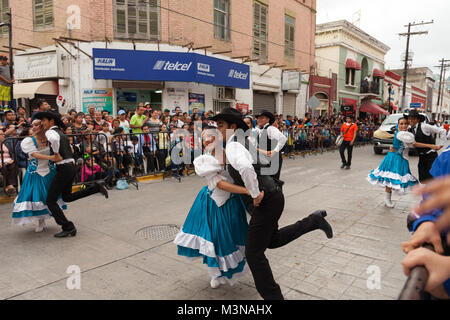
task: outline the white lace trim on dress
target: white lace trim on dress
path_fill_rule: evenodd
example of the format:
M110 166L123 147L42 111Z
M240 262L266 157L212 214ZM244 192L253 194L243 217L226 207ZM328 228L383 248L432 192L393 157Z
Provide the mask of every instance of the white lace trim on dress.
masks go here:
M38 211L46 209L48 210L48 209L47 205L42 202L43 201L35 202L28 201L17 203L16 204L17 199L17 197L14 203L13 212L18 213L22 212L23 211ZM61 207L66 204L65 203L62 199L58 199L57 204Z
M196 250L199 250L200 254L213 258L217 258L219 265L219 269L225 272L229 270L237 267L239 263L245 259L245 246L237 246L238 250L229 255L223 257L217 256L215 252L215 248L213 243L202 238L196 235L187 234L182 231L180 231L177 235L174 241L175 244L180 246L185 247Z
M396 173L388 171L381 171L377 169L375 169L371 174L377 177L386 178L401 181L401 183L414 182L418 181L413 175L409 174L402 176Z

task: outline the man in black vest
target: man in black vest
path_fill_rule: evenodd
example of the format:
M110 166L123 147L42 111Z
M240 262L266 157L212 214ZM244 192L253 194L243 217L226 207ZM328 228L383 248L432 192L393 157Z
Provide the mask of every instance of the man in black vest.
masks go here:
M77 231L73 223L67 219L57 202L59 195L62 195L62 200L66 202L72 202L96 193L101 192L108 199L108 193L102 183L97 183L78 192L72 193L72 184L76 174L76 170L75 163L68 138L60 129L65 127L61 120L61 116L55 112L48 111L44 112L39 112L34 115L33 119L40 119L43 127L46 131L45 135L50 144L51 150L60 160L56 162L56 174L49 188L47 198L47 206L55 219L56 223L62 226L62 232L53 235L58 238L71 236L75 236Z
M286 143L288 138L282 134L280 130L273 126L275 119L274 115L270 112L264 109L260 114L256 115L257 122L257 126L256 130L257 134L257 147L259 152L268 159L274 159L278 158L278 162L272 160L272 164L276 164L277 172L272 176L279 181L282 165L282 155L281 151Z
M226 142L225 149L227 161L227 169L235 184L247 188L251 195L242 197L251 218L249 223L245 253L248 264L252 272L257 290L262 297L267 300L284 300L279 286L275 281L268 261L265 255L266 248L273 249L282 247L306 233L319 229L323 230L330 239L333 235L332 228L324 218L328 214L324 211L318 211L292 225L279 229L278 222L284 208L284 196L280 186L270 175L264 175L261 166L254 161L254 157L248 149L254 149L253 145L244 136L248 128L239 112L232 108L226 108L219 114L211 119L217 122L218 129Z
M424 123L425 119L425 116L420 114L417 110L411 110L408 114L404 114L404 118L408 119L410 126L410 130L415 136L415 141L421 143L443 146L443 142L446 141L446 129ZM433 179L433 177L430 173L431 168L438 155L436 151L428 148L416 148L419 155L418 172L419 170L419 181L423 183L428 180ZM437 143L435 135L438 137L439 143Z

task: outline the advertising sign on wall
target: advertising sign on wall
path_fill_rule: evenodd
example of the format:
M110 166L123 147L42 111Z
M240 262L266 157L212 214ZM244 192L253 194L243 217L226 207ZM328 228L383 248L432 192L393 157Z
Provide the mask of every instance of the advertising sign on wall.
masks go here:
M192 113L192 111L194 108L198 108L199 112L201 113L205 112L205 95L203 94L189 93L189 113Z
M84 89L82 92L82 96L83 112L87 114L89 106L94 106L97 111L104 111L102 110L109 111L111 115L113 112L113 90L109 88L105 89Z
M93 49L93 59L94 79L132 80L135 81L168 81L191 82L206 83L216 85L248 89L250 84L250 69L248 65L228 61L194 53L129 50L105 49L99 49Z
M45 52L37 54L16 55L14 58L15 76L16 80L29 80L33 79L54 78L58 77L58 57L56 51L52 51L50 52Z
M180 107L183 111L185 110L187 106L186 102L188 97L187 92L187 90L182 88L168 88L166 89L167 93L167 97L164 104L174 112L174 111L176 107Z
M246 114L249 112L249 106L248 104L238 103L236 105L236 110L240 111L241 113Z

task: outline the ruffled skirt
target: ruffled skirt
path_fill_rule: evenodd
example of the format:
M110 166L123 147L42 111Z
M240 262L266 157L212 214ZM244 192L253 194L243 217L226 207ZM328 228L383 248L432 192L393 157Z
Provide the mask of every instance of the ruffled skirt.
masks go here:
M404 193L407 189L417 184L418 180L411 173L409 166L409 162L399 154L395 152L389 152L385 157L380 165L377 169L371 171L367 178L368 181L373 185L378 185L391 188L394 190Z
M19 193L15 200L13 205L12 224L21 225L30 223L34 223L41 219L47 219L51 218L51 214L46 204L48 190L53 179L56 173L53 167L46 176L42 176L29 168L26 173ZM64 211L67 207L61 198L58 198L58 204Z
M243 274L246 265L245 256L245 245L248 226L245 206L240 196L236 195L232 195L228 201L222 206L218 207L215 202L210 196L210 192L208 187L204 187L198 195L190 211L182 228L175 238L174 242L178 247L178 254L186 257L190 259L202 258L205 265L206 263L211 278L216 279L222 284L227 283L231 285L235 284L239 276Z

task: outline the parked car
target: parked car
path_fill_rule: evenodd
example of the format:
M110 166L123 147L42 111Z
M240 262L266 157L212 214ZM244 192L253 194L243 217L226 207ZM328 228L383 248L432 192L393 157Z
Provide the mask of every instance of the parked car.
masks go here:
M377 131L374 132L373 140L374 146L374 154L382 154L384 150L389 150L393 144L393 140L395 133L396 128L399 119L403 117L403 113L398 113L396 114L392 114L385 119ZM424 113L420 113L426 118L425 122L428 123L430 122L429 116ZM415 152L412 149L411 152Z

